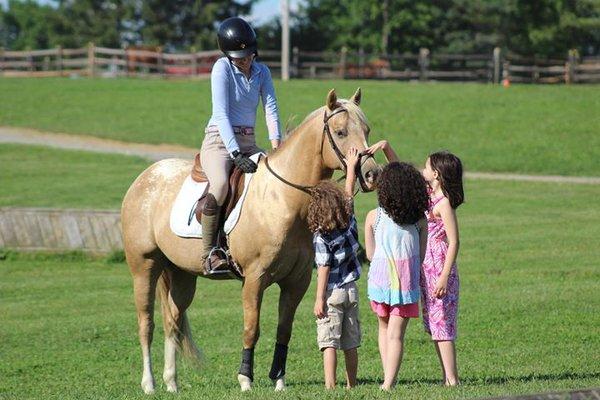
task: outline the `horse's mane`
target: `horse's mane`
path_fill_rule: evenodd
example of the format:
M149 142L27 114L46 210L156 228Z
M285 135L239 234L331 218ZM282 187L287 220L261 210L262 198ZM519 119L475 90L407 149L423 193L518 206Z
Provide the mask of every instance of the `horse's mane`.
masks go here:
M304 125L309 122L313 122L311 121L318 116L323 116L325 105L308 114L300 124L296 126L291 127L287 125L284 134L282 138L282 146L287 139L293 135ZM338 99L338 107L342 106L350 112L358 116L359 120L365 124L369 124L364 113L359 106L352 101L345 99ZM292 118L288 119L288 124L294 119Z

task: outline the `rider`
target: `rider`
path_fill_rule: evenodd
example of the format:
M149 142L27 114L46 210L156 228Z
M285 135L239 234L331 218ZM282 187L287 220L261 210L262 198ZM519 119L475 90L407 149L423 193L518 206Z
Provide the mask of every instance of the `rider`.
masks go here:
M212 115L206 128L201 150L201 164L210 184L206 202L202 214L202 232L203 247L202 262L205 272L228 269L227 262L219 251L210 251L217 246L217 235L220 225L219 216L228 191L228 179L231 168L234 164L246 173L256 172L257 166L248 156L263 150L257 147L254 132L258 102L261 98L272 149L279 147L281 137L277 103L269 67L254 60L258 56L256 34L249 24L241 18L233 17L223 21L218 30L218 46L225 56L217 60L213 66L211 75Z

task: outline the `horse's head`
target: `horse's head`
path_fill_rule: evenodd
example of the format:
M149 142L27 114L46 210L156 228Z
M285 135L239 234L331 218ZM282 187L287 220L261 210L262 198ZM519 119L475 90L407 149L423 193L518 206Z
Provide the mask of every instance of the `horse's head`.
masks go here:
M350 100L338 99L333 88L328 94L323 118L324 129L323 148L323 161L326 167L346 171L345 155L352 146L359 150L360 158L356 173L362 191L370 191L374 189L375 182L380 172L380 168L372 157L366 153L368 136L370 129L365 115L359 106L361 101L361 91L359 87Z

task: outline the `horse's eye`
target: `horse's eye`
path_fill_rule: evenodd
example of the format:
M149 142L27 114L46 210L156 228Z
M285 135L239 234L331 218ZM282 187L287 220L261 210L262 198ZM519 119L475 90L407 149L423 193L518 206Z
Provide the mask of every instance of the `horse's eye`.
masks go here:
M345 132L342 130L337 131L336 133L338 137L339 138L343 138L345 136Z

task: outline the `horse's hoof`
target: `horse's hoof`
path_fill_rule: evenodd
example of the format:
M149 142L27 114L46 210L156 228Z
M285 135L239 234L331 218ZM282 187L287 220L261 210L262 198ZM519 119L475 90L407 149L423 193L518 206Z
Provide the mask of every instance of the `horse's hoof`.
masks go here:
M174 393L178 392L178 388L176 379L176 375L173 371L172 373L164 373L163 376L163 381L165 385L168 392Z
M243 392L251 390L252 382L249 377L246 376L241 374L238 374L238 381L240 385L241 391Z
M150 395L155 393L155 385L153 380L144 380L141 382L141 386L145 394Z
M286 390L285 381L285 377L282 377L272 381L275 383L275 391L284 391Z
M176 382L174 381L170 382L164 384L166 384L166 388L168 392L174 393L178 392L178 388Z

